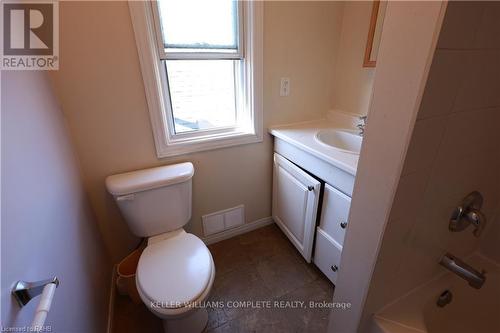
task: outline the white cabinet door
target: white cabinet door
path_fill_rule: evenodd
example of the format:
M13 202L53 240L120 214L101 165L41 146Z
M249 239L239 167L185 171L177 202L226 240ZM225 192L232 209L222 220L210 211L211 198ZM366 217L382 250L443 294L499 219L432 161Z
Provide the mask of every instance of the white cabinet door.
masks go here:
M321 229L332 238L341 246L343 245L346 229L348 225L348 219L351 201L351 198L334 188L328 184L325 184L325 188L323 196L320 224Z
M320 182L292 163L278 154L274 154L273 189L273 203L272 212L274 220L285 234L296 247L303 256L307 262L311 262L312 249L319 197L321 186Z
M342 247L338 244L326 233L319 226L317 229L315 250L314 257L314 262L319 269L329 278L329 280L335 284L337 280L337 276L340 269L340 264L342 249Z

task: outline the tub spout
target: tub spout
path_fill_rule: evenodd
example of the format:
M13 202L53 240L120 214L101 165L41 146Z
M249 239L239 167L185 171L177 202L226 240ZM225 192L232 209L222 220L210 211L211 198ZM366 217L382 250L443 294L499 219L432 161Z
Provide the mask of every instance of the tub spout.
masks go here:
M440 259L440 265L441 265L460 277L468 282L470 286L476 289L480 289L486 280L485 271L480 272L470 266L458 258L451 254L447 253Z

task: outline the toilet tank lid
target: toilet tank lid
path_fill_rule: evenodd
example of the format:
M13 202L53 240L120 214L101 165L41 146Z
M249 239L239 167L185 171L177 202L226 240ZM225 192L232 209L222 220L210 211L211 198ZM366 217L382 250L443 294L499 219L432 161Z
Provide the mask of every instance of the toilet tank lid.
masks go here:
M194 171L193 163L187 162L186 163L182 163L164 166L118 174L107 177L105 182L108 190L112 195L124 195L157 188L184 182L192 178Z

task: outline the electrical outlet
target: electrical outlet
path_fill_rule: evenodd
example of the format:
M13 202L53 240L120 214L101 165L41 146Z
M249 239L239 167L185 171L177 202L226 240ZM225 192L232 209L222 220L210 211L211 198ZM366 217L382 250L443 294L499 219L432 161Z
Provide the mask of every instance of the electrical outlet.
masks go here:
M284 97L285 96L289 96L290 92L290 79L285 77L283 77L282 79L281 77L280 90L280 96Z

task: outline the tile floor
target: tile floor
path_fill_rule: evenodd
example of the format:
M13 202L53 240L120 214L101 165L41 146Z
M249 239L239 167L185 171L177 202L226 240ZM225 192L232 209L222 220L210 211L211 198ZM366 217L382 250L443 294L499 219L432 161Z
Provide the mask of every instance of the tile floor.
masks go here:
M319 302L331 302L333 295L333 286L313 264L307 264L293 246L275 224L209 246L215 262L216 276L212 292L209 301L216 302L220 301L227 306L209 308L209 321L205 332L325 332L327 328L329 309L312 309L307 306L310 301ZM114 332L141 332L162 333L161 322L142 304L135 304L126 297L117 296L114 312ZM234 301L253 301L253 304L270 304L256 301L271 301L271 308L250 308L229 306ZM304 301L306 308L282 308L272 306L278 302L291 305L293 301Z

